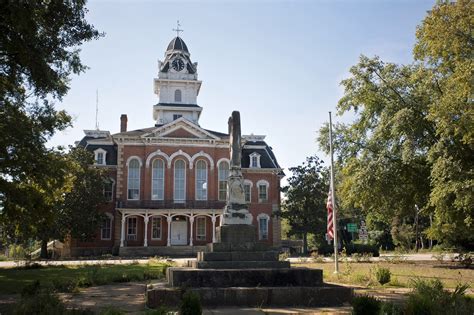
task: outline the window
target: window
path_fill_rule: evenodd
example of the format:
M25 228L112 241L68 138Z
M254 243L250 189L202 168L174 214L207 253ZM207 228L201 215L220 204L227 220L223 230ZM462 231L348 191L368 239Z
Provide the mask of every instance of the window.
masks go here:
M159 159L155 159L152 165L152 199L155 200L163 200L164 198L164 164L163 160Z
M185 171L185 162L182 160L178 160L175 162L174 175L174 200L177 201L184 201L185 199L185 182L186 178Z
M161 240L162 236L162 230L161 225L162 227L162 222L161 217L152 217L152 239L159 240Z
M180 118L181 117L183 116L180 114L173 114L173 120L176 120Z
M250 183L244 183L244 186L245 200L248 204L249 203L251 202L251 187L252 187Z
M111 234L112 220L111 218L107 216L107 217L103 219L101 226L101 240L110 240L111 238Z
M107 153L104 149L100 148L94 151L95 160L95 164L98 165L106 165L106 153Z
M198 217L196 221L196 239L199 240L206 240L206 217Z
M136 240L137 238L137 218L135 217L128 217L127 220L127 240Z
M251 154L250 155L250 168L260 168L260 155L258 153L254 152Z
M113 190L114 184L113 180L109 178L110 179L108 179L104 181L103 192L104 197L107 202L111 202L113 199Z
M175 93L174 98L175 102L181 102L182 100L182 93L180 89L176 89L178 90L175 90Z
M201 160L199 160L196 164L196 200L207 200L207 165L205 161Z
M228 162L224 161L219 164L218 169L218 199L221 200L226 200L227 194L227 183L229 175L229 166Z
M129 164L128 167L128 199L131 200L137 200L139 199L140 177L140 164L138 160L136 159L132 159Z
M259 228L259 240L267 240L268 238L268 222L269 218L268 215L264 214L262 216L262 214L258 216Z
M260 183L259 185L258 183L259 201L260 202L266 202L268 199L267 186L268 188L267 184L263 183Z

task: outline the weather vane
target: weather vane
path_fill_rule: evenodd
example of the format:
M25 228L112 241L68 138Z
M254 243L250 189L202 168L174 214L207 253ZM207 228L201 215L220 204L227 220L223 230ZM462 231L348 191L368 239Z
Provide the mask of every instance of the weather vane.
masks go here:
M172 30L177 32L177 37L179 37L179 32L184 32L184 30L180 29L181 23L180 25L179 20L177 20L177 28Z

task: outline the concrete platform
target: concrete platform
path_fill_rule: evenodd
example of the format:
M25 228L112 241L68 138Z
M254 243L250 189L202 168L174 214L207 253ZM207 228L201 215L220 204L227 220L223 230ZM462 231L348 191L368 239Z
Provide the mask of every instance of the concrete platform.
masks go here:
M276 307L291 306L309 307L332 306L342 305L351 301L353 293L353 289L345 287L328 285L316 287L239 287L217 288L208 287L194 288L188 288L186 289L196 293L200 296L201 303L204 307L221 306L259 307L272 306ZM160 306L167 306L172 307L180 304L182 296L186 290L179 288L169 287L162 285L156 285L148 287L146 300L148 308L156 308Z
M323 285L323 279L322 270L305 268L281 269L206 269L180 268L174 268L172 267L167 269L167 273L168 285L172 287L260 287L264 286L273 287L279 286L283 287L302 286L319 286Z
M205 269L246 269L250 268L254 269L273 268L277 269L286 268L290 268L290 263L286 261L195 261L191 263L192 267L196 268Z

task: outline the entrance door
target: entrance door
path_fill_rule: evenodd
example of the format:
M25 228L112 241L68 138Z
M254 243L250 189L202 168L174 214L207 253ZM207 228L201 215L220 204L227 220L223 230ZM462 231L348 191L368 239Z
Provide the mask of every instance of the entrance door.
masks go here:
M188 240L187 231L187 222L185 221L172 221L171 224L171 245L187 245Z

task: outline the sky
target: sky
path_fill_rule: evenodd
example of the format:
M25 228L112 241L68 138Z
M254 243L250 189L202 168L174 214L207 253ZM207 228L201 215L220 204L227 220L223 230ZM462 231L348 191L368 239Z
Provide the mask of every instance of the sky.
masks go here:
M193 62L198 62L198 75L202 83L198 103L203 109L199 123L204 128L222 132L227 132L227 120L233 110L241 111L242 134L266 135L266 141L273 149L280 165L285 169L299 165L309 156L316 154L328 164L328 157L321 152L316 141L318 129L328 120L328 111L336 112L336 106L344 91L339 83L349 76L349 69L358 62L360 55L379 56L384 62L411 63L416 29L435 1L414 0L386 1L381 0L309 1L130 1L102 1L88 1L88 12L86 19L106 35L98 40L86 43L82 46L81 59L89 68L85 73L71 78L70 91L57 108L67 110L73 117L73 127L57 134L48 142L51 146L72 144L84 136L83 129L95 129L96 93L98 89L99 119L100 129L115 133L119 132L121 114L128 114L128 131L153 126L152 107L159 101L153 90L153 80L158 74L158 59L163 60L167 45L177 34L172 31L178 19L184 32L180 35L187 44ZM332 117L334 122L350 122L352 115Z

